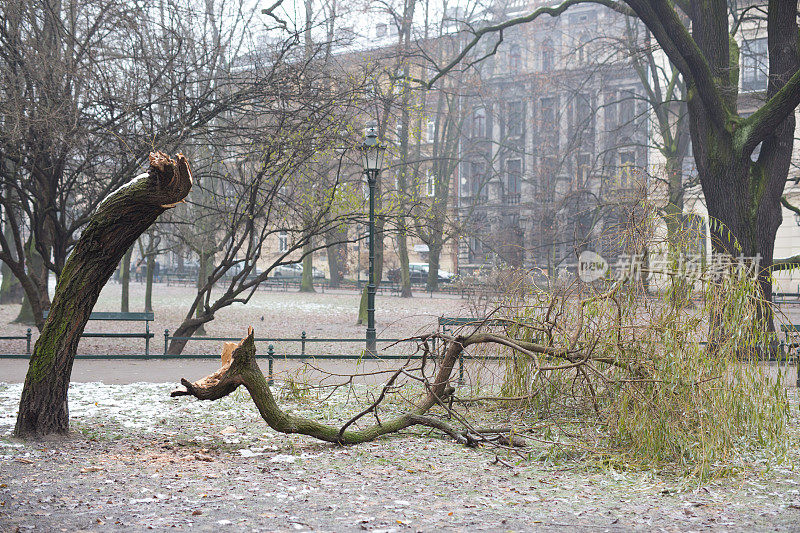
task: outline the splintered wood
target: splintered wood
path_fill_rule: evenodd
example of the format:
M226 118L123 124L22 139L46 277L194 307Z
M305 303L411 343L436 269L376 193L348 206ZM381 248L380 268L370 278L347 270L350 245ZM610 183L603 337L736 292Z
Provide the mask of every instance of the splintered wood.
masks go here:
M237 346L237 343L233 342L225 342L223 346L221 357L221 366L224 367L231 359L234 350Z

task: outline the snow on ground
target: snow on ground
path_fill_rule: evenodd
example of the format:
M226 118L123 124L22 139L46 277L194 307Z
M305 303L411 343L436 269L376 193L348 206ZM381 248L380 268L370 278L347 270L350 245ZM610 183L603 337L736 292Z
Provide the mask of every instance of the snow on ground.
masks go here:
M70 437L23 443L9 437L22 385L0 385L0 531L142 531L146 530L251 531L442 531L641 530L680 531L715 530L738 531L794 530L800 521L800 485L792 461L768 466L756 463L744 473L703 484L650 471L625 471L579 460L552 462L537 444L523 458L493 449L467 449L429 430L413 429L372 443L342 448L305 437L275 433L266 426L243 390L215 403L168 396L172 384L133 383L129 385L71 384L70 409L73 432ZM275 390L284 408L336 424L360 409L343 390L324 402L277 386ZM791 460L798 460L796 445Z
M0 531L176 531L484 531L601 530L606 531L795 530L800 521L800 479L794 466L800 462L797 416L792 417L788 460L781 463L755 461L740 473L704 484L652 471L624 470L584 458L559 461L548 454L544 444L536 443L521 457L491 448L471 449L459 445L431 430L413 429L366 444L342 448L301 436L277 434L263 422L245 390L213 403L169 396L173 383L71 383L69 398L72 435L38 442L20 442L11 437L22 385L0 383ZM262 336L298 336L304 329L310 336L362 337L364 328L354 325L358 299L357 293L311 294L258 292L250 304L223 310L207 328L209 335L240 337L249 324ZM467 303L456 298L417 298L410 300L384 296L378 298L379 333L386 337L403 337L435 327L436 315L467 315ZM283 408L336 425L359 411L377 389L362 385L353 389L360 402L344 389L323 402L301 389L278 386L274 389ZM156 286L156 322L151 331L174 330L183 315L192 288ZM134 353L141 350L141 340L86 339L80 347L88 353ZM25 331L20 325L6 325L16 314L19 306L0 306L0 335ZM118 310L119 285L107 285L96 310ZM142 308L143 284L133 284L132 311ZM219 353L218 343L195 343L193 353ZM504 412L492 411L498 425L514 422ZM140 331L138 325L113 325L116 331ZM380 416L388 416L394 407L389 404ZM95 332L110 324L91 324Z

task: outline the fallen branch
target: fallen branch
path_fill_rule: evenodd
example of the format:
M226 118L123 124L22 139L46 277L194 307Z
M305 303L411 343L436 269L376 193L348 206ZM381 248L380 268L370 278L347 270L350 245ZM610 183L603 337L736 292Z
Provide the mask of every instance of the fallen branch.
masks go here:
M449 384L454 365L467 342L463 337L455 337L446 347L439 371L432 383L428 382L427 395L408 412L389 420L358 430L347 429L357 420L370 412L374 412L398 376L405 370L407 363L395 372L384 387L378 399L339 428L287 413L279 407L255 358L254 332L251 326L247 335L236 347L229 358L218 371L193 383L181 378L182 388L172 392L171 397L193 396L201 400L215 400L229 395L241 385L246 387L263 418L271 428L282 433L307 435L328 442L340 444L356 444L370 441L384 435L417 425L435 428L449 435L458 442L471 446L494 440L514 446L525 446L525 440L517 435L488 438L483 434L494 432L468 429L457 429L444 420L425 414L436 405L442 405L455 391Z

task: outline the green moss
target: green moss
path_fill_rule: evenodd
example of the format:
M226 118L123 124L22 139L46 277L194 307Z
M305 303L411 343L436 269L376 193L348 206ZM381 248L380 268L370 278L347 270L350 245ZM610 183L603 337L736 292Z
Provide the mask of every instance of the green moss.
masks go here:
M738 85L740 72L739 71L740 49L733 36L729 34L729 81L730 87L738 92Z

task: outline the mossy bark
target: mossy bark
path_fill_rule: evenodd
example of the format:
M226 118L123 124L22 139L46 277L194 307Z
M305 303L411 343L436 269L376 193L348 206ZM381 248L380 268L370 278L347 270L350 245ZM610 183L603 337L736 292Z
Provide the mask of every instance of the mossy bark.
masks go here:
M427 290L432 292L438 290L438 273L440 265L441 245L437 238L436 244L429 244L429 250L428 273L426 286Z
M27 294L23 294L23 296L20 309L18 315L13 321L13 323L28 325L35 325L35 317L33 309L29 299L28 300Z
M15 432L17 437L30 438L56 433L67 433L69 425L67 390L78 342L102 288L114 272L122 257L140 235L168 208L174 206L188 194L193 179L186 158L180 154L173 160L161 152L151 154L149 171L113 193L101 203L87 225L73 251L67 260L58 281L50 312L34 348L21 397Z
M344 275L344 271L346 263L346 255L347 247L343 244L347 239L347 233L346 228L337 228L325 234L326 248L329 270L329 281L328 286L331 288L339 288Z
M44 323L43 314L50 306L50 302L48 286L50 272L45 265L44 261L36 249L35 242L32 236L25 247L29 288L25 292L20 312L13 322L27 324L35 324L40 330Z
M793 150L796 108L800 102L800 41L798 37L797 2L769 1L767 19L769 76L763 105L747 117L739 112L738 46L729 36L729 15L726 2L691 2L691 29L685 23L668 1L625 0L652 32L669 58L681 72L686 82L690 130L695 162L708 209L713 253L737 256L758 257L761 269L759 279L763 300L771 301L772 283L770 272L773 261L776 232L781 223L780 200L786 183ZM765 330L774 330L771 311L767 306L763 318Z

